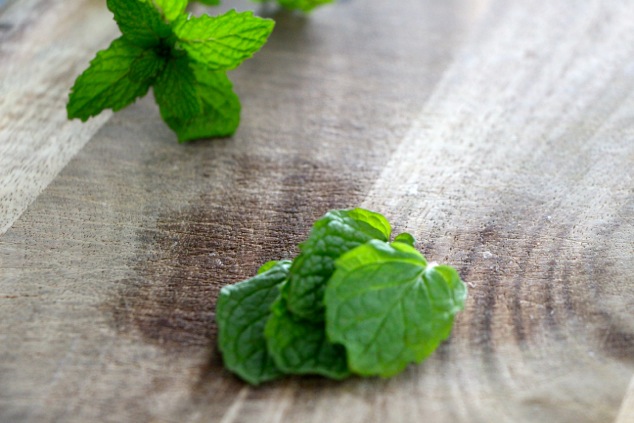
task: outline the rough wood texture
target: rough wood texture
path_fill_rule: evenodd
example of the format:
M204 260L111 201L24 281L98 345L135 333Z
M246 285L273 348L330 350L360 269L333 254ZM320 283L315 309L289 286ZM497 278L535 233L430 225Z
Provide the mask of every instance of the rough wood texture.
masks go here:
M629 1L437 1L403 0L396 9L379 0L358 0L322 9L308 19L277 13L277 30L264 50L231 75L244 103L243 124L234 139L177 145L149 98L111 117L93 137L80 125L66 126L58 115L45 113L63 106L70 76L51 86L50 106L35 104L24 113L44 113L41 132L24 128L26 136L57 148L41 154L61 167L71 154L58 152L60 141L47 139L61 129L90 140L0 240L0 422L98 421L211 422L631 422L634 410L634 165L634 11ZM215 345L214 304L220 286L249 277L264 260L292 257L314 219L330 208L358 205L382 211L401 229L413 231L428 259L455 264L471 287L466 310L458 318L452 337L429 360L390 380L353 379L340 383L317 378L291 378L252 389L223 370ZM29 155L17 155L9 161L0 157L0 187L13 187L3 165L28 166ZM34 171L32 186L45 186L53 174ZM1 131L0 148L17 148L18 140ZM1 41L0 72L7 72L5 43ZM23 0L11 6L16 11L38 2ZM83 2L76 13L97 7L98 2ZM4 108L0 119L13 125L22 116L7 117ZM34 21L33 36L51 24ZM105 17L96 12L88 19L102 23ZM20 52L20 40L15 40L10 50ZM8 205L24 203L19 194ZM86 42L84 35L67 48Z
M118 32L103 2L92 0L78 0L70 7L67 2L46 0L19 0L2 6L0 17L0 234L4 233L57 174L94 134L110 115L109 111L83 125L79 121L67 122L64 100L75 78L95 55L96 50L106 47Z

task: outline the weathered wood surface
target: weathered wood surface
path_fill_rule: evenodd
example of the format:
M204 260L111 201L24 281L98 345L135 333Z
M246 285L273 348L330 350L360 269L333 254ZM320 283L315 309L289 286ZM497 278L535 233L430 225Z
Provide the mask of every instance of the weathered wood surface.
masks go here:
M108 112L84 125L78 122L67 122L63 101L76 76L94 55L95 50L106 47L117 34L110 15L104 12L103 2L92 0L76 0L71 7L68 2L44 0L14 0L0 6L8 8L0 11L0 234L4 233L57 174L94 134L110 115Z
M20 35L0 36L0 175L2 224L8 229L0 239L0 421L224 422L630 422L634 421L634 24L634 9L629 1L401 1L397 8L379 0L343 1L306 19L280 13L276 31L266 48L232 75L244 104L242 127L233 139L177 145L149 97L122 112L81 125L62 121L67 86L109 34L116 35L101 1L82 1L72 15L52 22L35 17L36 4L57 16L64 2L20 0L0 14L0 24L10 16L29 16ZM248 277L266 260L293 256L314 219L330 208L359 205L383 212L401 229L413 231L428 259L455 264L471 288L466 310L458 319L451 338L431 359L390 380L356 379L336 383L319 378L291 378L252 389L223 370L215 346L214 303L220 286ZM43 81L31 66L45 72L51 61L44 52L21 53L23 45L33 46L35 40L67 50L66 71ZM9 116L6 92L32 94ZM37 126L24 115L41 116ZM85 19L82 30L72 24Z

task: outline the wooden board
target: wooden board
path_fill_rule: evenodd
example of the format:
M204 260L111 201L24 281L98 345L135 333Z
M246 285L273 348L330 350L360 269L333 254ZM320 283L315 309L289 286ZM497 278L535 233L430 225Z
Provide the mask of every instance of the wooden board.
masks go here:
M15 220L110 116L108 112L84 125L67 121L64 104L70 86L98 49L105 48L116 35L116 28L101 2L93 0L80 0L70 8L66 2L41 0L14 0L1 5L0 25L0 234L5 232Z
M0 224L6 231L0 238L0 421L14 422L297 422L632 422L634 417L634 100L634 9L628 1L544 1L402 0L397 8L378 0L342 1L307 18L276 12L277 28L268 46L231 75L243 102L242 126L234 138L178 145L149 97L116 114L107 114L86 124L64 122L65 95L76 74L116 31L102 2L84 0L66 17L62 1L22 0L0 12L0 26L21 16L23 29L0 36ZM458 318L452 336L429 360L390 380L353 378L342 383L315 378L289 378L252 389L224 370L215 347L214 301L221 286L250 277L264 260L293 257L314 220L330 208L360 206L383 212L399 229L414 232L427 259L454 264L471 287L466 309ZM66 51L64 71L44 77L57 60L54 49ZM12 102L26 92L32 101Z

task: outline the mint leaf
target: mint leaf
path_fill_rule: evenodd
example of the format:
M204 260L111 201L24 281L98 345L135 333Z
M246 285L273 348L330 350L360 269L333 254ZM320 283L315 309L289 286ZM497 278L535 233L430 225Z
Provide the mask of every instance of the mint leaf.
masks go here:
M168 38L172 33L170 26L164 22L159 12L154 5L144 0L107 0L108 9L114 14L114 18L123 34L126 35L130 42L144 48L155 46L160 42L161 38Z
M446 266L429 266L423 256L410 246L402 242L386 243L373 240L343 255L336 263L337 270L329 281L325 294L327 334L330 340L345 346L348 357L348 364L353 372L364 376L377 375L385 377L393 375L404 369L409 363L421 361L435 350L441 341L449 335L455 314L463 308L466 295L466 287L454 269Z
M234 9L222 15L214 17L205 15L188 19L180 18L174 24L174 32L178 38L178 45L186 51L192 59L204 65L210 70L216 71L233 69L260 49L274 28L274 21L253 16L252 12L237 13Z
M153 0L154 4L159 9L166 21L171 21L175 20L178 16L184 12L188 3L188 0Z
M310 12L315 8L322 5L333 3L334 0L277 0L277 3L281 6L289 10L296 10L306 12ZM216 5L220 4L220 0L196 0L199 2L208 5ZM251 0L258 3L267 3L272 0Z
M91 61L90 65L77 79L71 90L67 107L68 119L78 118L84 121L106 109L119 110L134 102L136 98L145 95L150 87L151 80L140 78L142 72L135 72L132 67L135 62L144 56L144 50L131 42L124 36L113 41L108 48L97 53L96 57Z
M401 242L411 246L412 247L414 247L415 241L415 239L411 234L407 233L401 233L394 238L394 242Z
M319 6L333 2L333 0L277 0L280 6L290 10L298 10L304 12L310 12L315 8ZM270 0L253 0L259 3L265 3Z
M280 261L274 260L270 261L269 261L260 266L260 267L257 272L257 274L260 274L265 272L269 270L274 267L280 263Z
M221 289L216 308L216 320L218 327L218 344L226 367L251 384L257 384L277 378L282 374L276 366L267 351L264 333L264 328L270 313L270 306L279 295L278 285L283 282L287 276L290 262L286 261L281 261L265 271L248 280L232 285L226 286Z
M150 84L154 83L155 79L163 70L166 64L166 59L158 55L157 54L154 49L147 49L131 63L129 77L133 82L142 82L144 81Z
M265 329L268 352L272 356L277 367L282 371L289 374L317 374L336 379L343 379L351 374L347 367L345 349L340 345L331 344L326 337L325 322L311 322L294 316L287 310L284 298L279 297L271 308L272 312L267 322Z
M196 78L193 70L190 64L190 59L185 55L180 55L169 60L162 74L158 77L154 86L154 96L159 107L162 118L167 121L170 118L175 118L183 120L189 120L202 112L202 103L198 95Z
M315 223L310 233L308 240L300 245L301 254L293 261L288 282L285 286L283 291L289 310L297 316L314 321L323 321L323 295L326 283L331 276L335 269L335 260L344 253L372 239L389 240L391 229L389 223L381 214L358 208L351 210L340 210L330 211Z
M198 64L192 64L195 82L195 91L198 103L202 106L199 113L186 117L165 106L161 107L161 115L170 128L176 132L180 142L204 138L230 136L235 132L239 124L241 107L238 97L233 91L231 83L224 72L213 72ZM164 104L157 96L158 105ZM182 101L177 96L173 101Z

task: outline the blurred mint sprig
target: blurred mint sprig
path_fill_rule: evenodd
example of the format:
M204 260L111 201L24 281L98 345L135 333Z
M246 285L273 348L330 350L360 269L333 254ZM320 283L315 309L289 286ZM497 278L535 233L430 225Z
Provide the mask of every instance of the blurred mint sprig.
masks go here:
M233 10L218 16L203 15L195 18L186 12L188 0L107 0L108 9L112 12L121 34L106 50L99 51L88 67L77 79L70 92L67 107L68 118L86 121L106 109L121 110L147 94L151 86L163 120L177 135L179 143L202 138L225 137L234 134L240 122L241 105L226 72L234 69L259 50L267 41L275 25L272 20L254 16L252 12L237 12ZM306 12L331 0L278 0L281 6ZM220 0L199 0L207 5L218 5Z

